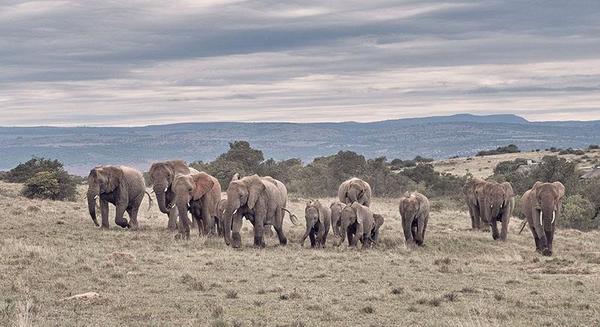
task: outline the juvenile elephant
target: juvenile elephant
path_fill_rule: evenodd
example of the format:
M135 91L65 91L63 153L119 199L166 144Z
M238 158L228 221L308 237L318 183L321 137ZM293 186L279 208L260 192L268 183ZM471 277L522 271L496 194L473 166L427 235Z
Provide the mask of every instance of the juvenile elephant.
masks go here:
M175 202L179 216L179 237L188 239L190 232L187 213L190 212L198 227L199 234L211 234L217 214L217 207L221 197L221 188L218 180L214 177L203 172L189 174L178 174L174 178L171 188L175 194Z
M525 215L531 231L533 235L537 251L546 256L551 256L553 249L553 236L555 229L555 220L560 217L562 199L565 194L565 186L560 182L548 183L544 183L537 181L530 190L526 191L521 199L521 210Z
M352 178L340 184L338 191L338 197L340 202L347 204L351 204L357 202L362 205L369 207L371 203L371 188L369 184L363 180L358 178Z
M377 219L376 221L375 216L369 207L368 207L355 202L353 204L347 205L342 209L341 218L340 239L336 246L340 246L344 241L346 236L348 237L348 246L356 246L359 239L362 243L364 248L369 248L372 244L377 242L377 238L379 234L379 229L383 222L383 218L381 215L377 215Z
M226 204L227 203L227 199L222 197L217 206L216 220L216 224L218 236L223 236L223 221Z
M477 194L482 192L483 185L487 182L483 180L478 178L472 178L467 181L463 187L463 193L466 203L468 207L472 225L472 230L478 230L482 228L480 212L481 209L478 200ZM483 228L486 229L488 224L485 221Z
M147 195L144 179L141 173L133 168L122 166L98 166L91 170L88 177L88 185L87 198L89 213L95 225L99 226L96 215L96 199L100 198L100 206L102 223L101 228L109 228L108 215L109 212L108 203L115 205L116 209L115 223L119 226L126 228L130 227L134 229L138 228L137 214L145 193ZM130 219L130 223L123 217L126 210ZM153 201L150 199L150 206Z
M311 247L325 247L327 236L331 223L331 209L321 204L318 200L314 201L310 200L307 204L305 209L306 231L301 240L301 245L303 245L306 238L310 236Z
M336 237L340 237L341 236L340 232L341 218L341 212L345 205L344 203L338 201L334 201L330 206L331 214L331 222L334 236Z
M402 222L405 239L407 246L422 246L424 242L426 229L429 217L430 204L428 199L422 194L418 192L407 193L400 199L399 208L399 212L402 218Z
M507 238L508 228L511 214L514 204L513 199L514 193L511 184L507 182L499 183L492 181L491 182L487 181L481 188L481 192L477 193L480 210L480 216L484 221L488 222L491 227L493 239L505 241ZM500 234L498 231L497 222L501 221L501 229Z
M168 215L168 229L175 230L177 226L178 209L175 203L176 194L172 186L175 177L181 175L188 175L194 173L199 173L196 169L188 167L187 162L180 160L171 160L173 161L158 162L151 165L149 172L150 178L160 211Z
M290 219L293 224L297 224L296 217L289 212L285 207L287 202L287 190L284 184L279 181L268 176L259 178L258 174L241 178L230 182L227 192L227 202L224 215L224 238L227 245L231 245L235 248L241 247L241 241L240 232L242 225L242 218L245 217L253 223L254 227L254 246L259 247L265 247L263 236L265 226L271 225L274 227L281 245L287 244L287 239L283 231L283 219L286 210L290 215Z

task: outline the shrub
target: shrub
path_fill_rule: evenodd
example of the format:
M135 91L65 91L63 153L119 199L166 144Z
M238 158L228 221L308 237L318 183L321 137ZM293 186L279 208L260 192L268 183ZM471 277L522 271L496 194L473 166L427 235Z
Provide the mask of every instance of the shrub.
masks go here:
M589 145L587 149L589 150L593 150L600 149L600 145L596 144L591 144L593 145Z
M63 170L58 170L54 171L42 171L37 173L26 181L21 193L28 198L33 198L57 200L65 200L74 201L76 196L76 182Z
M513 144L509 144L509 145L501 147L499 147L494 150L484 150L480 151L475 155L478 156L483 156L500 154L509 153L517 153L521 152L517 146Z
M556 223L561 227L578 229L584 231L600 228L600 219L593 219L595 212L594 205L587 199L577 194L567 197L563 201L563 207L561 217Z
M63 170L63 164L57 160L53 160L42 158L34 157L26 162L18 165L14 168L9 171L5 178L6 181L12 183L24 183L35 175L40 172L47 171L54 171Z
M580 149L566 148L568 149L561 150L557 153L560 155L566 155L570 154L577 155L584 155L585 153L586 152Z
M528 164L527 163L527 159L521 158L517 158L517 159L510 161L503 161L497 164L497 165L494 169L494 174L508 174L514 172L519 166Z

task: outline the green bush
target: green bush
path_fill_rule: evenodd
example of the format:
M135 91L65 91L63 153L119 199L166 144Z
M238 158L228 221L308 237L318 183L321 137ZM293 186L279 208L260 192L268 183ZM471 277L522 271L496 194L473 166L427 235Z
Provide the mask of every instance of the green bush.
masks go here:
M8 182L13 183L24 183L35 175L40 172L47 171L54 171L63 170L63 164L57 160L53 160L42 158L34 157L26 162L18 165L14 168L10 170L4 179Z
M584 231L600 228L600 219L593 219L595 212L594 205L589 200L578 194L566 197L563 201L563 207L561 217L557 222L558 226L566 228L572 228Z
M56 170L54 171L42 171L37 173L26 181L21 193L26 197L31 198L74 201L76 196L76 182L63 170Z
M509 144L509 145L501 147L499 147L494 150L484 150L480 151L475 155L478 156L483 156L500 154L509 153L517 153L521 152L519 148L515 145L513 144Z

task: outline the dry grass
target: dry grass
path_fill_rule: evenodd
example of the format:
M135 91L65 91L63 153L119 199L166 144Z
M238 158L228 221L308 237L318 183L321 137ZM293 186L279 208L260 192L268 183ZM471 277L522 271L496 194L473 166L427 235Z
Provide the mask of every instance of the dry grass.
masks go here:
M336 326L359 325L374 326L419 325L499 326L503 325L592 326L600 324L598 296L600 292L600 232L583 233L567 230L558 230L555 242L556 257L547 258L534 254L530 233L517 234L518 220L514 218L508 243L494 242L488 234L468 230L468 218L465 212L443 210L432 213L425 247L413 250L405 249L395 199L375 199L374 211L383 213L386 219L379 248L365 251L331 247L331 240L323 251L297 245L304 226L285 225L291 245L278 247L276 238L267 239L268 247L262 250L251 249L251 225L242 236L245 246L241 251L225 247L221 240L193 236L190 241L176 241L166 228L166 220L154 207L151 214L143 212L140 217L141 231L133 232L120 229L111 221L111 230L97 230L87 215L85 204L27 200L16 196L15 185L0 184L0 325L30 326L105 326L128 325L157 326L172 325L195 326ZM304 212L304 199L290 201L290 209L297 214ZM100 296L74 300L62 300L70 296L94 291ZM26 209L39 206L40 211Z

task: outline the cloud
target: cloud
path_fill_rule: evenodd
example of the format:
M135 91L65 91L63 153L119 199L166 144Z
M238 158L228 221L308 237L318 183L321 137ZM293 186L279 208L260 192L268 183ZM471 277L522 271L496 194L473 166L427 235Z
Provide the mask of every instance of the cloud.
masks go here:
M593 2L535 4L528 1L439 2L435 1L233 1L140 1L122 2L54 1L10 1L0 6L0 108L4 125L139 125L194 121L370 121L394 118L459 113L517 113L534 120L571 119L600 119L600 62L597 58L600 48L599 6Z

